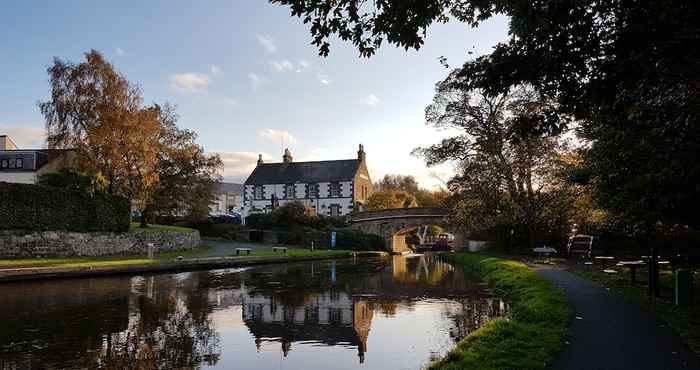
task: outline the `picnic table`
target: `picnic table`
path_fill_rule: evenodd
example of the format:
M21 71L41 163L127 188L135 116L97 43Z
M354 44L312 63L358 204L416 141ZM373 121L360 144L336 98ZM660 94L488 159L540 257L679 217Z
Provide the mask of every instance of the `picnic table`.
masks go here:
M597 256L593 258L596 259L594 260L600 261L601 265L604 270L607 266L608 262L609 262L615 259L615 257L609 256Z
M645 262L644 262L640 260L638 261L620 261L617 265L617 266L629 268L630 272L631 281L633 284L636 280L636 271L638 267L645 265Z
M251 248L235 248L236 254L237 255L238 255L242 252L246 252L248 256L250 254L252 250Z

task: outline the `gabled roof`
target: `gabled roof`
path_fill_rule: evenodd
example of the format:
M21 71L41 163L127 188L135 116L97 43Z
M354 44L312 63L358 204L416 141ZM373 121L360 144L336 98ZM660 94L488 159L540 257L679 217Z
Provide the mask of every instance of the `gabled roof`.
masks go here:
M301 182L306 183L312 183L342 181L352 181L355 177L360 165L360 161L356 159L350 159L348 160L340 160L284 163L264 163L258 165L245 182L246 185L280 184Z

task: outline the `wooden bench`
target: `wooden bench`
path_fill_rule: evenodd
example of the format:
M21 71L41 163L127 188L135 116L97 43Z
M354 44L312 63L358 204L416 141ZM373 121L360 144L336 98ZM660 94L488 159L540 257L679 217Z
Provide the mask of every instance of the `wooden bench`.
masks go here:
M283 253L287 253L288 248L286 247L272 247L272 251L274 252L281 251Z
M242 252L246 252L249 256L252 250L251 248L236 248L235 251L236 251L236 255L238 255Z

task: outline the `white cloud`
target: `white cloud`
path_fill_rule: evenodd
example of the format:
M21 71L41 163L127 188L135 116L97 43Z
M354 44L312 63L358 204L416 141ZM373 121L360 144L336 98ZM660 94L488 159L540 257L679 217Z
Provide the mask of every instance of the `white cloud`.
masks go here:
M315 161L328 160L333 158L332 154L329 150L319 147L315 147L310 152L305 155L300 157L298 161Z
M262 82L262 81L261 77L256 74L252 72L251 71L248 75L249 81L250 79L251 87L254 89L258 88Z
M280 61L272 61L272 65L275 70L280 72L285 71L291 71L295 70L293 63L288 60L284 60Z
M123 56L125 54L125 50L124 50L121 48L117 47L115 51L116 51L116 55L119 56Z
M311 63L305 60L299 60L298 63L300 67L307 69L311 67Z
M210 68L210 73L211 71L212 75L216 75L220 73L221 73L221 68L215 65L211 65Z
M267 129L262 129L257 131L257 135L261 137L275 142L283 142L286 144L294 144L299 143L297 139L287 131L283 130Z
M178 91L189 92L198 92L205 91L210 83L210 79L208 75L204 74L196 73L185 73L181 74L176 74L172 75L170 79L172 87Z
M265 35L257 34L255 36L259 44L269 53L275 53L277 49L275 43L274 39L269 36Z
M241 182L246 179L256 166L259 154L263 154L263 161L268 161L272 158L266 153L242 152L215 152L209 154L218 154L223 162L224 167L222 175L228 180L232 181Z
M380 101L378 97L372 93L362 99L363 103L364 103L369 106L376 106L379 102Z
M22 148L29 149L40 148L45 147L46 141L46 132L43 127L10 125L0 124L0 135L7 135L21 150Z
M318 74L317 77L320 83L324 85L328 85L332 83L333 82L330 78L329 80L329 76L324 74Z

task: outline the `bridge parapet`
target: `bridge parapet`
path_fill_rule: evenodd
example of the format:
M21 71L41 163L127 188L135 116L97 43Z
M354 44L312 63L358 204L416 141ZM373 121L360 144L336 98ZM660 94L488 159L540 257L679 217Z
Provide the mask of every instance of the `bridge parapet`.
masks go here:
M350 215L350 223L365 222L374 220L389 219L412 218L420 217L427 218L442 218L447 216L449 212L447 209L430 207L417 207L413 208L405 208L387 209L371 211L358 212Z

